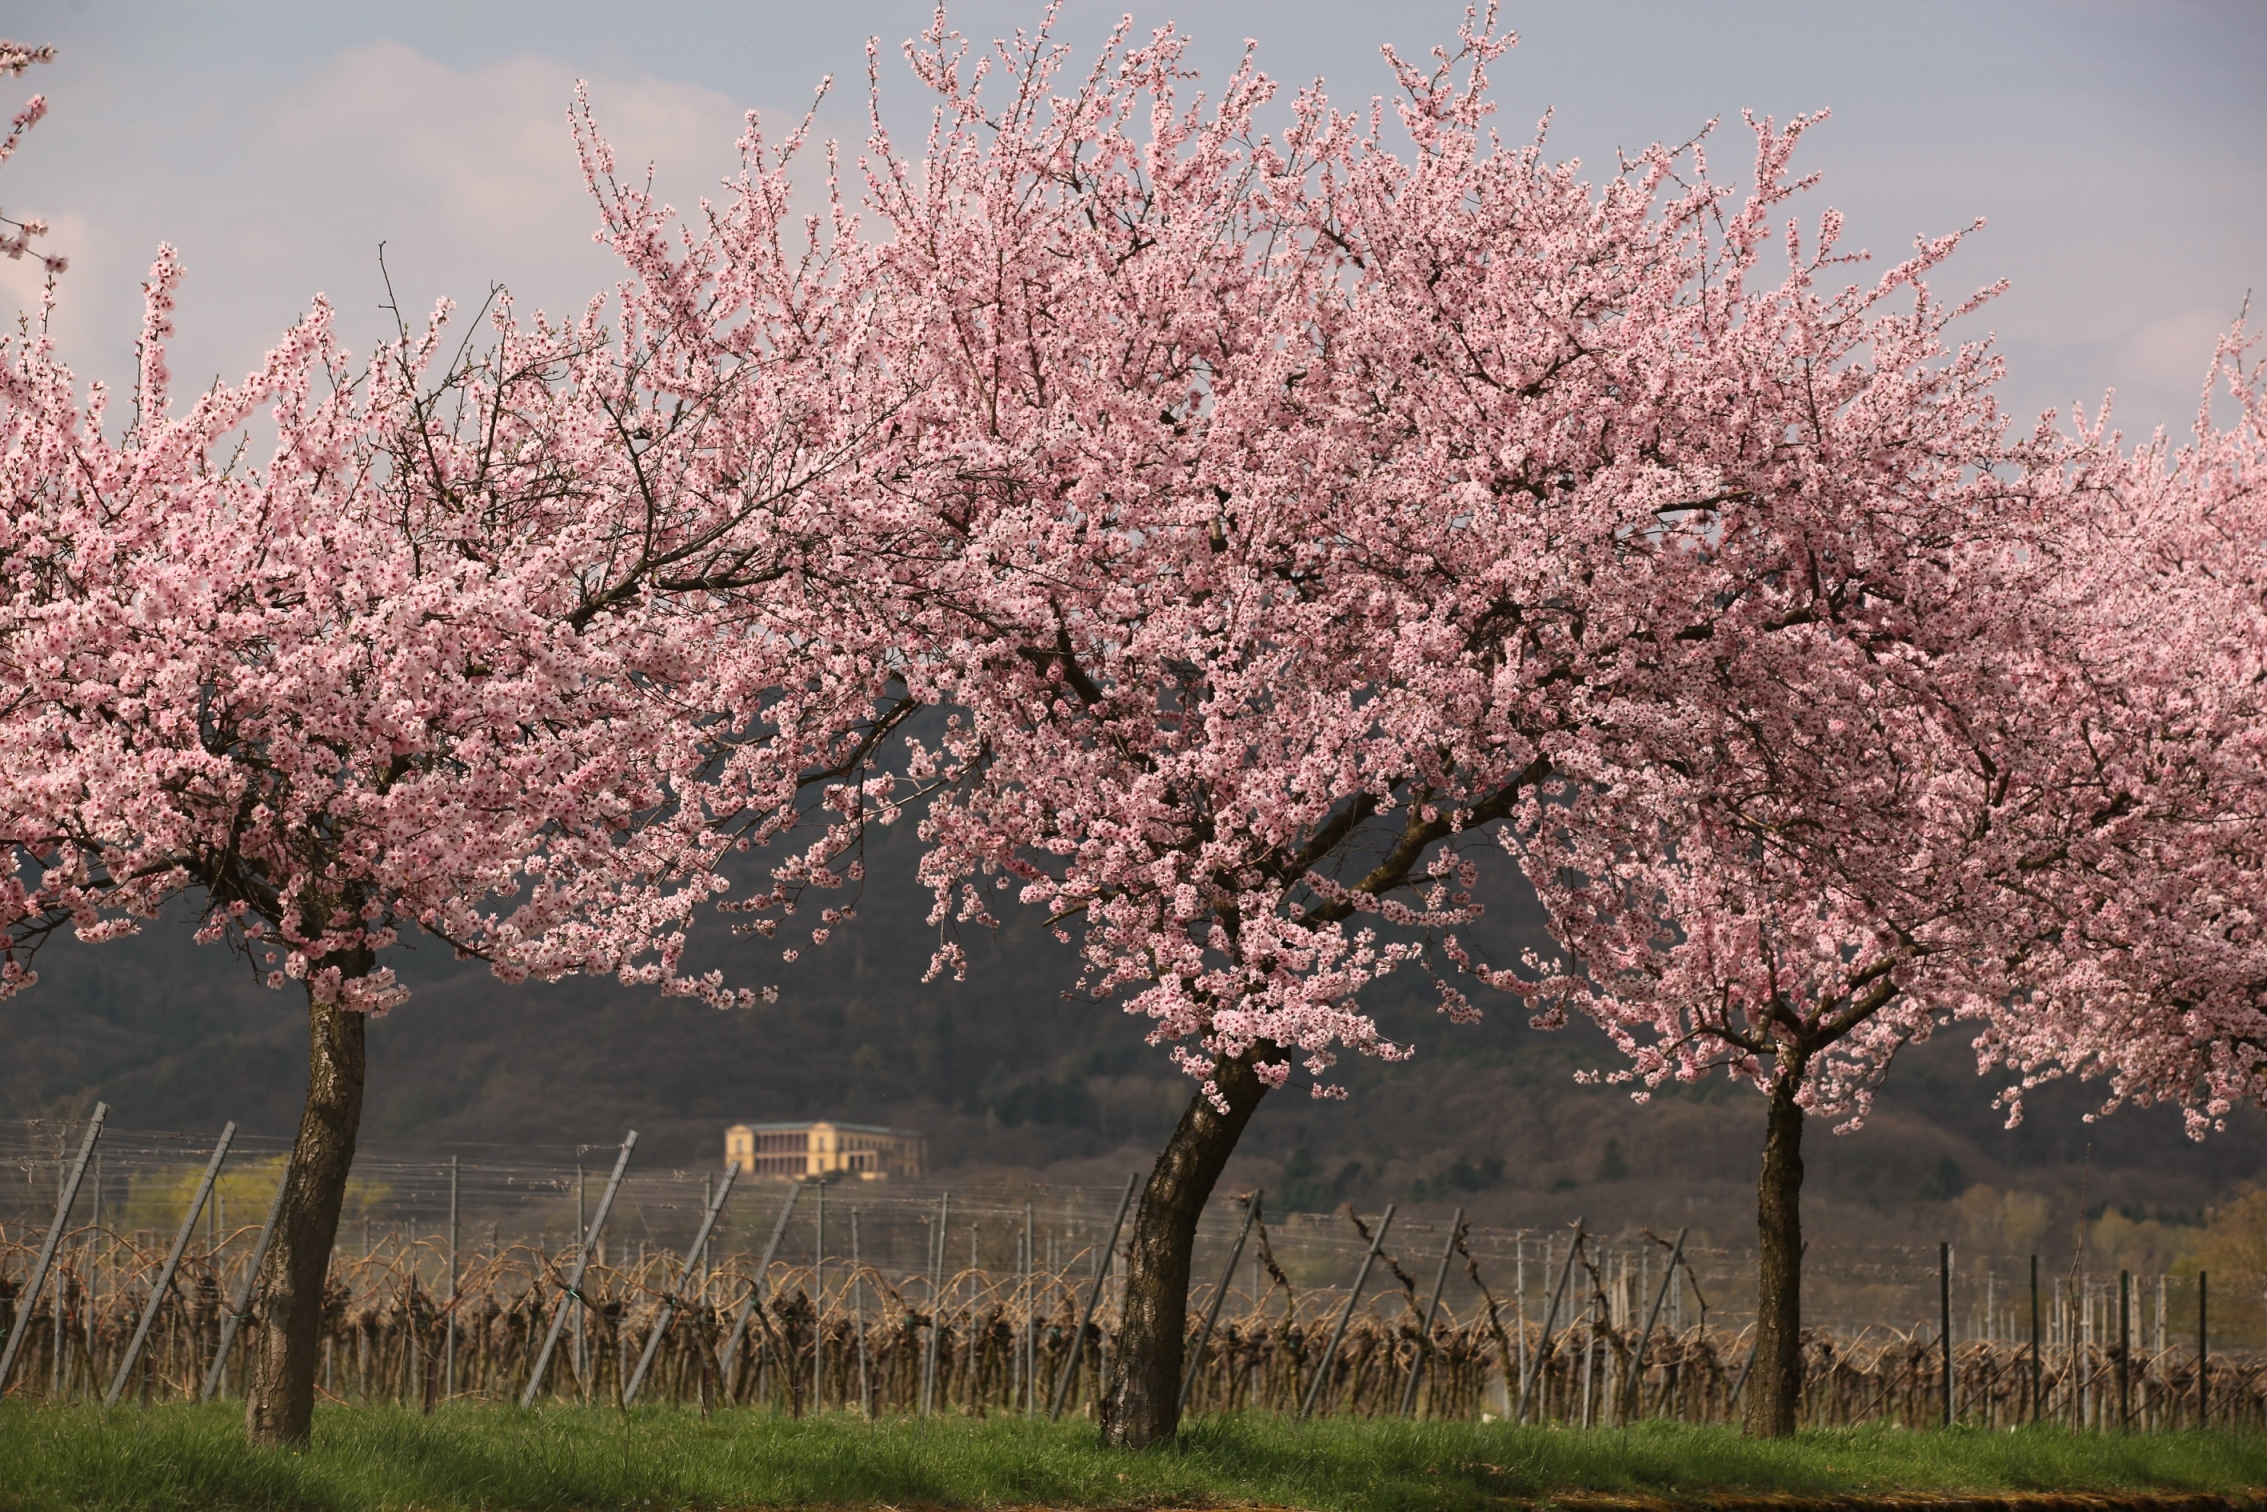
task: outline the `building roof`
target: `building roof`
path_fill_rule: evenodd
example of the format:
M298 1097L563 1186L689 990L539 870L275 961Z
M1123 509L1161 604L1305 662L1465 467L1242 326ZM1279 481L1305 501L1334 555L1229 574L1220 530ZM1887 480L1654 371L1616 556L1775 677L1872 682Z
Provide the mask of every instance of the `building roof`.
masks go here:
M806 1130L823 1123L836 1130L904 1137L924 1137L916 1130L827 1119L788 1121L746 1121L730 1126L734 1128L745 1128L755 1132Z

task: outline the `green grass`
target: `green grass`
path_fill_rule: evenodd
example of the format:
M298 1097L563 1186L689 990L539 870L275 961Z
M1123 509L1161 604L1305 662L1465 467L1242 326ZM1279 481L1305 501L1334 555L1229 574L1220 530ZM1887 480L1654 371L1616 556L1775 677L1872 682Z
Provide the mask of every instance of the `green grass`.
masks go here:
M2237 1493L2267 1486L2267 1436L2220 1433L2125 1437L2074 1436L2065 1430L1913 1432L1884 1428L1818 1432L1774 1444L1664 1423L1620 1431L1575 1432L1487 1425L1287 1421L1263 1416L1197 1420L1172 1448L1130 1455L1101 1450L1092 1426L1015 1419L863 1422L842 1415L798 1422L742 1411L704 1421L689 1411L552 1408L525 1415L504 1407L457 1407L426 1417L389 1409L321 1408L306 1453L255 1451L243 1445L234 1409L181 1406L103 1412L0 1404L0 1506L16 1512L56 1509L584 1509L974 1506L1121 1507L1257 1505L1372 1512L1526 1504L1580 1494L1617 1500L1722 1501L1773 1495L1801 1500L1941 1492Z

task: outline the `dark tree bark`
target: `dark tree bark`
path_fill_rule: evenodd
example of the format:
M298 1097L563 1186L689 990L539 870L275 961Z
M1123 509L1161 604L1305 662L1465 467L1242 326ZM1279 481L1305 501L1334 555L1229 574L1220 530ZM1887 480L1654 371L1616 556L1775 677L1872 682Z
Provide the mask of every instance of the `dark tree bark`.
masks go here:
M1801 1152L1804 1112L1795 1100L1804 1072L1801 1064L1782 1057L1772 1085L1758 1192L1759 1267L1756 1341L1745 1389L1745 1430L1755 1437L1781 1437L1794 1432L1803 1381L1800 1334L1802 1243L1799 1199L1803 1175Z
M1267 1089L1253 1070L1257 1048L1242 1058L1215 1062L1214 1077L1228 1108L1224 1113L1200 1093L1189 1104L1142 1192L1128 1243L1120 1340L1102 1410L1102 1438L1113 1447L1139 1448L1171 1439L1178 1427L1180 1378L1183 1369L1191 1254L1196 1226L1226 1162Z
M288 1188L264 1268L262 1289L264 1322L247 1392L245 1431L253 1443L298 1446L309 1440L318 1365L323 1298L364 1103L366 1015L337 1003L317 1004L310 998L310 1079L288 1176ZM361 951L328 960L350 978L365 976L375 964L369 952Z

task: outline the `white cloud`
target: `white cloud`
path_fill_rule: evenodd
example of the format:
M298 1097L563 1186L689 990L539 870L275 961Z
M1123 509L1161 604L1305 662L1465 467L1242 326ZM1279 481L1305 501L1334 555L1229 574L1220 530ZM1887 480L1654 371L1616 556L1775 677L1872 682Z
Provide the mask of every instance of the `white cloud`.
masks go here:
M2217 342L2233 323L2235 311L2196 307L2145 324L2125 337L2116 348L2115 369L2127 382L2158 387L2168 391L2184 388L2200 395Z
M47 90L55 109L0 176L0 200L55 221L54 245L71 257L55 331L74 367L116 380L131 371L141 278L160 239L178 245L186 268L174 365L182 390L198 375L243 375L318 289L331 294L356 348L383 332L377 244L411 317L444 292L475 305L493 280L509 283L522 304L563 313L619 276L592 229L565 119L575 75L585 75L626 170L657 159L661 191L687 206L731 170L742 104L762 104L777 136L829 70L844 82L821 120L855 151L864 129L858 58L867 31L882 34L885 100L902 148L917 153L928 103L897 60L894 42L925 24L926 4L660 7L625 29L618 9L582 0L399 0L392 6L85 7L66 0L21 0L63 50L57 64L17 86ZM1999 331L2013 367L2007 398L2017 414L2116 388L2127 426L2186 425L2215 330L2248 288L2267 287L2267 177L2245 144L2261 138L2257 10L2174 3L2181 20L2091 0L2042 30L2033 7L1997 0L1916 0L1912 24L1882 32L1854 11L1732 0L1711 8L1643 0L1613 6L1522 0L1523 47L1496 72L1512 138L1555 100L1554 147L1604 172L1615 144L1677 139L1720 112L1716 169L1736 179L1747 161L1735 108L1838 110L1797 161L1827 175L1804 214L1834 203L1850 213L1848 240L1894 260L1917 231L1943 232L1985 213L1992 224L1934 283L1948 298L2007 274L2014 287L1964 329ZM1211 86L1250 35L1278 80L1327 75L1342 105L1386 82L1373 43L1389 31L1416 48L1453 30L1462 0L1404 0L1398 7L1289 5L1280 0L1208 0L1195 24ZM978 41L1031 21L1037 0L958 0L953 18ZM1066 21L1082 55L1116 12L1074 9ZM0 266L0 311L24 302L19 266Z
M549 302L577 303L611 274L611 264L589 247L597 216L580 177L566 120L575 74L563 62L524 56L469 71L451 69L395 42L383 42L344 54L305 86L276 101L268 113L284 178L301 189L291 197L289 220L336 247L359 236L368 254L381 239L429 280L441 278L462 298L477 299L492 278ZM694 199L729 170L742 113L714 91L646 77L592 81L595 110L626 169L652 160L661 166L660 184Z
M179 246L185 269L173 353L181 387L247 373L319 291L333 298L349 345L364 352L387 331L378 246L406 315L414 322L443 294L475 308L495 282L511 286L523 310L572 311L616 282L620 265L590 238L598 216L582 182L567 121L577 70L555 59L525 55L458 70L390 40L341 52L269 93L220 94L194 113L170 112L161 141L99 130L100 110L53 116L24 150L44 176L11 192L55 224L51 248L70 257L54 328L67 360L84 375L118 382L130 373L143 276L160 240ZM689 206L734 169L743 111L719 92L646 75L590 77L594 109L626 172L657 163L657 189ZM31 263L0 264L0 307L36 307L39 281Z

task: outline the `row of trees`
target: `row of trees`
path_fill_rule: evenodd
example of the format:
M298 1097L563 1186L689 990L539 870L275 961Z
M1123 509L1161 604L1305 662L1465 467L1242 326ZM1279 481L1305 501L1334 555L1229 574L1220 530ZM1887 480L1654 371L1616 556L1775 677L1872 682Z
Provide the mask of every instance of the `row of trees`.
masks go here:
M854 175L828 146L818 213L792 199L809 120L774 145L750 117L738 177L687 219L623 179L582 101L572 127L623 284L568 321L523 316L500 295L463 336L447 305L355 362L320 302L245 382L170 403L165 352L179 267L160 251L127 415L77 383L39 327L1 347L0 902L10 992L48 935L127 935L172 898L310 1004L311 1086L265 1292L270 1320L247 1415L255 1439L306 1437L321 1292L360 1116L364 1020L401 999L384 954L421 931L517 980L593 971L734 1007L771 993L687 966L688 931L712 907L792 956L852 924L868 825L916 823L942 973L964 970L954 933L1032 907L1077 955L1079 994L1119 1004L1198 1084L1136 1210L1105 1436L1131 1446L1173 1434L1194 1221L1255 1109L1295 1079L1327 1097L1337 1054L1405 1058L1362 1007L1381 977L1420 972L1452 1021L1501 996L1551 1026L1583 1013L1609 1032L1633 1089L1726 1074L1768 1096L1753 1431L1788 1431L1799 1385L1800 1141L1807 1116L1857 1122L1899 1047L1962 1022L2012 1105L2044 1077L2104 1075L2109 1101L2175 1099L2201 1129L2257 1095L2267 977L2260 923L2267 393L2239 325L2214 362L2236 421L2128 449L2104 418L2013 428L1995 401L1996 355L1928 287L1958 235L1845 288L1837 213L1783 223L1805 120L1757 123L1747 190L1711 178L1703 139L1626 159L1602 185L1488 132L1488 68L1510 44L1488 17L1422 68L1388 53L1399 98L1349 114L1314 86L1284 102L1248 56L1214 99L1190 98L1181 36L1116 37L1082 76L1046 30L976 55L938 22L905 52L935 114L917 153L874 124ZM1508 856L1546 905L1556 953L1488 962L1469 945L1487 855Z

